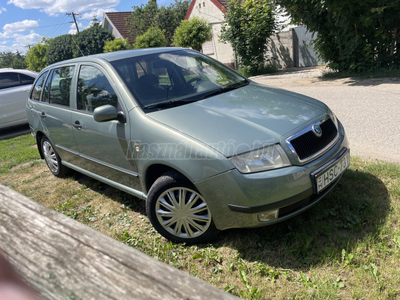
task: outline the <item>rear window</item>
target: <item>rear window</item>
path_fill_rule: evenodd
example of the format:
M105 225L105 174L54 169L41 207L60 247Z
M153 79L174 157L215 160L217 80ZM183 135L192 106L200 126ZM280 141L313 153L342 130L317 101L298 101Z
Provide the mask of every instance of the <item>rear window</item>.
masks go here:
M31 99L39 101L40 99L41 93L43 89L44 81L48 73L49 72L44 72L37 81L32 91Z
M28 85L33 83L35 79L36 78L23 74L19 74L21 85Z

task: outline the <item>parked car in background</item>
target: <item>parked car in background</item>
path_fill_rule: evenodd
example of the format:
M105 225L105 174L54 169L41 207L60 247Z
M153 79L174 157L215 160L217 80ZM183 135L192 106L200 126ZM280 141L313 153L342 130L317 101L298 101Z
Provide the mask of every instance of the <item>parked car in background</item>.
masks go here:
M32 71L7 68L5 69L0 69L0 129L12 126L28 123L26 113L26 104L31 86L37 76L38 73Z
M63 176L70 168L145 200L148 217L157 231L165 237L176 242L199 243L208 241L221 229L264 226L288 219L311 207L325 196L336 184L349 165L349 145L342 125L331 110L323 103L305 96L257 84L215 60L195 51L179 48L156 48L114 52L83 57L54 64L45 68L34 83L27 105L28 120L41 157L45 159L50 171L56 176Z

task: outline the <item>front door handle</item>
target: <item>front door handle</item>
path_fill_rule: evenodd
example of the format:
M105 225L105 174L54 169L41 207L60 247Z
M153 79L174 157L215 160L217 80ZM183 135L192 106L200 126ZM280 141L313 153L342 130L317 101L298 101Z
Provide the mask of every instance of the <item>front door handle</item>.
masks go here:
M74 121L76 122L72 125L78 130L81 130L82 128L82 126L79 121Z

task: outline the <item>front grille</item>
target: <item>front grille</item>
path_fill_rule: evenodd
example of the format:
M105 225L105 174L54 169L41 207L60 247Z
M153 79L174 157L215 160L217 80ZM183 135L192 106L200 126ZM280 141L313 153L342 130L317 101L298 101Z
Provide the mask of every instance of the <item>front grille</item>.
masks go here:
M303 160L321 151L333 141L337 135L337 129L333 121L329 118L324 122L320 124L321 129L322 133L321 137L317 137L312 130L308 131L301 135L289 141L291 145L292 145L300 160Z

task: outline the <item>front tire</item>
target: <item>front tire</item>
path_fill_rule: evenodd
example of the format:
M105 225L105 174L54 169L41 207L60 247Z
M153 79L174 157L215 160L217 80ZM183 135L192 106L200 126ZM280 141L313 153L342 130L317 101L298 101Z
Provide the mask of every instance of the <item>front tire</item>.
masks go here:
M193 185L183 176L177 172L173 171L168 171L156 180L150 189L147 199L146 206L147 214L151 223L158 232L166 238L175 242L190 244L204 243L209 241L216 235L218 231L215 226L210 211L206 202L202 196Z
M44 158L49 169L52 174L58 177L64 177L68 172L68 168L63 165L62 164L61 159L51 143L45 136L41 140L41 148Z

